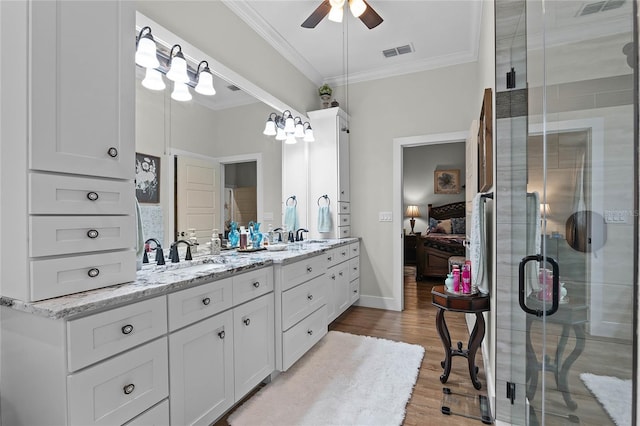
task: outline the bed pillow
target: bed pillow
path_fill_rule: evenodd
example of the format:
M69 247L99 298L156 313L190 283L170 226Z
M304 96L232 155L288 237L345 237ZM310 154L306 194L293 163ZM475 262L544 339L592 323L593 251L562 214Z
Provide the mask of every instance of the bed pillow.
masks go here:
M454 234L465 234L466 232L465 219L466 218L463 217L459 218L452 218L451 221L451 233Z
M452 226L451 219L447 219L438 221L436 226L433 230L432 232L436 233L451 234L452 232Z
M430 217L429 220L429 227L428 231L431 232L436 232L435 229L436 229L438 224L438 220L434 218Z

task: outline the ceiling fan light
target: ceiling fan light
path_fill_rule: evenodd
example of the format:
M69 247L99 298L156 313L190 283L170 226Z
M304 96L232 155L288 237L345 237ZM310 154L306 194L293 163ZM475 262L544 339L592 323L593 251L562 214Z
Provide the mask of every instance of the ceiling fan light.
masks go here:
M328 19L333 22L341 23L343 18L343 8L341 5L340 7L332 6L332 7L328 15Z
M147 89L156 91L165 90L166 86L159 71L153 68L147 68L146 71L145 78L143 79L141 84Z
M358 18L363 14L367 7L366 3L362 0L349 0L349 7L351 12L354 17Z
M170 97L175 100L180 102L189 101L193 98L190 92L186 83L178 82L174 82L174 88Z

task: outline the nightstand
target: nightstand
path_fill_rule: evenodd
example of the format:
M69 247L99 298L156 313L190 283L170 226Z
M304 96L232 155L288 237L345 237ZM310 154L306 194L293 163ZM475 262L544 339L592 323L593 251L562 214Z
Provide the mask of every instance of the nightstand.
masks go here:
M417 232L413 234L404 234L404 265L415 265L417 260L417 255L416 253L418 241L420 237L421 233Z

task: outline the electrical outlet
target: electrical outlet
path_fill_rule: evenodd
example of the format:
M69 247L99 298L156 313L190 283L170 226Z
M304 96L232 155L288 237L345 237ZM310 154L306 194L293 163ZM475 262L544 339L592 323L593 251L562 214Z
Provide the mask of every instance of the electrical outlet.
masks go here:
M379 212L379 221L382 222L391 222L392 220L392 212Z
M628 211L622 210L604 210L604 217L605 223L610 224L624 224L628 223Z

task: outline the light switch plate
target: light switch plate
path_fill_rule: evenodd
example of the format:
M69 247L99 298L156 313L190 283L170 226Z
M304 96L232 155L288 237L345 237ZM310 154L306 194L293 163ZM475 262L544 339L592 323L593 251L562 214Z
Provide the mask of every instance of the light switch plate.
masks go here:
M382 222L391 222L392 220L392 212L379 212L379 221Z

